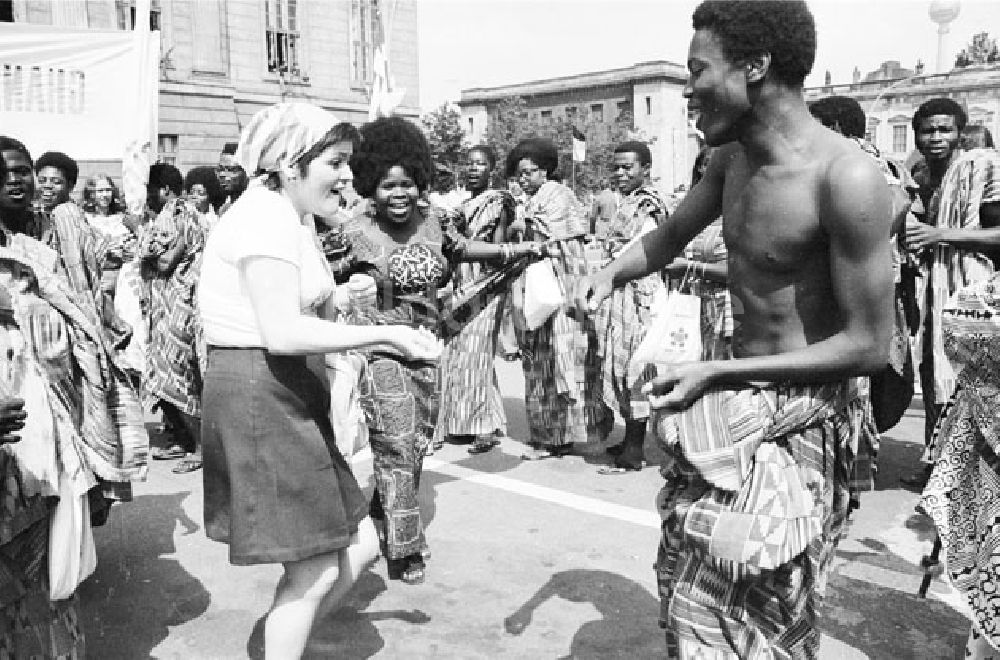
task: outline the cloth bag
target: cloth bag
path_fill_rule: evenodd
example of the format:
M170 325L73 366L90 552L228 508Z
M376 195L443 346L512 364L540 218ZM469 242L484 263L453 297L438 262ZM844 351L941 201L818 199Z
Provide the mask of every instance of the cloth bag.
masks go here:
M702 354L701 311L701 299L697 296L680 292L688 278L686 272L679 289L667 292L661 287L654 293L651 311L652 318L650 326L629 362L627 376L630 387L634 387L647 365L652 364L659 367L686 362L700 361Z
M524 274L524 289L523 312L526 328L533 331L540 327L558 310L562 307L565 301L565 296L562 286L557 278L550 260L544 259L528 266Z
M95 571L97 563L96 551L91 523L89 499L86 491L78 495L70 477L64 475L60 480L60 497L51 518L48 553L49 573L49 595L51 600L61 600L71 597L79 585Z

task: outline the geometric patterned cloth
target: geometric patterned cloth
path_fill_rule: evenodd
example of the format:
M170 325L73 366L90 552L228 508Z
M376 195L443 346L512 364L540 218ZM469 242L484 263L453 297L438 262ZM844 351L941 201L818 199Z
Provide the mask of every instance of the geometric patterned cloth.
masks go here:
M506 418L496 375L494 361L498 345L501 316L507 298L505 292L494 296L482 311L449 342L441 360L442 383L438 433L439 439L446 435L484 435L506 430ZM508 192L497 190L487 190L465 202L463 209L465 218L465 238L475 241L502 241L506 228L514 219L514 201ZM453 283L456 289L473 282L490 271L487 264L461 263L454 268Z
M933 371L934 402L941 404L947 402L955 388L955 376L946 357L941 323L942 313L952 296L960 289L988 279L994 273L994 263L987 254L977 251L960 249L942 242L930 250L931 258L922 262L921 290L917 293L921 306L921 322L930 332L918 333L914 354L920 360L925 355L922 342L930 342L927 352ZM982 205L1000 201L1000 154L991 149L975 149L956 156L927 205L927 222L935 227L971 230L980 229L980 210Z
M942 321L945 351L957 374L957 390L939 418L929 453L935 458L933 471L922 496L923 509L933 518L944 551L946 571L953 585L963 596L973 614L973 629L1000 653L1000 275L988 280L960 290L943 313Z
M609 407L615 407L626 421L645 421L649 415L648 398L640 392L646 378L630 385L627 378L628 364L643 338L651 320L651 304L656 290L664 286L659 274L651 274L615 289L597 310L594 321L598 339L598 358L601 362L604 403ZM613 219L605 230L604 247L605 254L613 259L618 256L626 245L645 229L658 226L667 218L666 205L656 190L650 187L642 186L621 199Z
M435 432L440 400L440 378L438 365L409 361L375 351L363 351L367 361L359 386L359 401L365 414L373 456L376 493L371 504L372 518L384 525L385 553L387 559L401 559L419 552L427 546L417 495L424 457ZM446 283L449 273L441 249L442 235L432 209L418 205L421 217L408 243L398 244L382 233L373 217L373 205L365 205L345 226L345 238L350 246L353 268L376 279L379 299L377 306L351 310L344 322L360 325L403 324L437 331L440 321L438 287Z
M200 260L207 233L196 209L183 200L173 200L167 204L147 230L140 246L141 270L145 284L148 341L143 387L149 405L161 400L174 405L184 414L196 417L201 415L202 376L199 359L200 322L194 306L195 290L200 272ZM158 264L163 256L173 254L172 262L162 269Z
M857 450L856 424L861 406L851 381L822 385L780 386L709 391L686 411L671 415L655 413L651 421L657 438L668 457L660 471L666 482L657 499L664 525L656 567L661 597L661 623L667 630L668 653L681 658L813 658L818 650L819 636L816 620L837 543L844 532L851 499L850 475Z
M549 242L558 248L560 254L547 258L564 292L565 304L535 330L526 329L523 313L523 279L514 283L512 317L521 355L525 382L525 403L531 443L538 446L556 447L605 437L611 430L614 420L613 412L604 402L597 334L593 318L577 313L571 299L577 280L588 273L583 241L587 223L583 209L571 190L560 183L548 181L524 204L525 240Z

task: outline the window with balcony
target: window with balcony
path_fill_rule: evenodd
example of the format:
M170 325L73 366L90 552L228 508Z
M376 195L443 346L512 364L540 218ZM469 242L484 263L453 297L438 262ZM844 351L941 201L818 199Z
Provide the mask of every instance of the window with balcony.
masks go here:
M374 76L374 59L375 49L379 41L380 20L378 12L378 5L376 0L351 0L351 50L351 76L353 84L362 86L372 83Z
M551 124L553 119L553 115L551 110L541 110L540 113L540 119L541 123L546 124Z
M576 106L567 106L565 109L565 114L566 118L571 120L576 118L578 110Z
M590 113L593 120L597 122L604 122L604 108L603 104L594 104L590 106Z
M265 0L266 26L265 34L268 72L298 78L304 78L301 54L301 39L298 22L298 0Z

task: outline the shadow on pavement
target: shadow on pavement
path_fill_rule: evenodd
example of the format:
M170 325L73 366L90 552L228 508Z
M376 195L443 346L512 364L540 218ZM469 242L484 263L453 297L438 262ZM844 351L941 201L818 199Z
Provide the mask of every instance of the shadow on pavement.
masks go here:
M894 490L912 490L901 483L900 478L920 471L923 467L920 458L924 449L923 445L897 440L892 437L892 431L882 435L878 457L878 473L875 484L875 491Z
M362 575L351 591L345 604L334 613L315 625L304 659L320 660L334 657L353 660L373 657L385 647L385 643L374 622L393 619L416 625L426 624L432 619L421 610L365 611L387 587L384 579L378 574L369 571Z
M176 559L163 557L175 553L174 530L178 522L186 534L198 533L200 527L184 513L181 504L189 492L137 496L132 502L114 507L106 525L95 530L98 560L97 571L78 589L82 605L82 624L87 638L88 656L95 658L146 658L169 635L170 629L202 615L210 605L210 595L201 582L186 571ZM143 519L141 535L132 531L140 528L135 519Z
M969 623L962 615L944 603L936 600L919 598L915 593L920 577L915 577L912 590L889 589L869 582L836 574L831 576L820 622L824 633L851 646L873 658L956 658L961 656L968 633Z
M572 569L553 574L537 593L503 621L507 634L520 635L531 625L534 612L550 599L556 597L575 603L591 603L602 617L598 620L585 622L573 636L569 656L574 660L620 658L660 658L664 652L664 638L656 623L656 614L659 610L659 600L637 582L608 571L588 569Z

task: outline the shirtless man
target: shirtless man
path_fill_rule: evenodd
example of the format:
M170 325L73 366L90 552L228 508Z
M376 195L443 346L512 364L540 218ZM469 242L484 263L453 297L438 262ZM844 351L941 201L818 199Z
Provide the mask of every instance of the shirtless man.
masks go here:
M875 162L852 143L813 120L802 96L802 84L813 63L816 43L813 18L803 1L705 1L694 12L695 33L688 52L689 79L684 91L708 145L719 147L704 176L665 223L603 270L580 282L576 304L592 311L617 286L665 267L711 221L722 213L736 325L732 360L671 365L646 389L661 415L651 422L670 459L662 469L667 482L658 500L664 522L657 568L669 654L684 658L711 651L741 657L814 657L820 641L816 618L828 569L847 514L853 454L851 419L861 410L852 387L854 377L872 373L886 365L892 318L893 280L890 253L890 193Z

